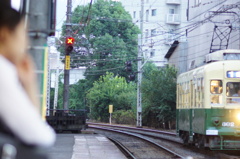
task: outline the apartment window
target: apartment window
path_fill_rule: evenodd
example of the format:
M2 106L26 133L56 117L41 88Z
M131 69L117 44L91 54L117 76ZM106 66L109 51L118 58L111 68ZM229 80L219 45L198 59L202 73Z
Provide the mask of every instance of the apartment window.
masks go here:
M136 18L136 11L134 11L133 14L133 18Z
M151 50L150 55L151 58L155 56L155 50Z
M155 36L156 34L156 29L152 29L151 32L151 36Z
M152 9L152 16L156 16L156 9Z
M148 22L149 10L146 10L146 21Z
M173 9L169 9L169 14L175 14L175 10Z

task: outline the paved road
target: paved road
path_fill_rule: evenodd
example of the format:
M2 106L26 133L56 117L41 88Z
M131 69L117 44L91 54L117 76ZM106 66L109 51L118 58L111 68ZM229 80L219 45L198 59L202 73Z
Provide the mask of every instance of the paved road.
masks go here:
M71 159L73 151L74 139L74 135L77 135L75 134L57 134L57 139L55 145L50 150L49 148L49 153L48 151L50 157L52 158L50 159Z

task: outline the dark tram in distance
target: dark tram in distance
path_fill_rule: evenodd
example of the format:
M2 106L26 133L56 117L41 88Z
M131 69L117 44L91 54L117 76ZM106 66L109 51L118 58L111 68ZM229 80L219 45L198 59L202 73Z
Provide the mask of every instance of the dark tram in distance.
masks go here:
M58 133L60 133L64 131L69 131L73 133L80 133L82 129L83 130L85 130L87 128L86 119L86 110L82 109L77 110L73 110L69 109L70 110L58 109L52 109L48 111L50 111L50 115L48 116L46 116L46 120L51 127Z

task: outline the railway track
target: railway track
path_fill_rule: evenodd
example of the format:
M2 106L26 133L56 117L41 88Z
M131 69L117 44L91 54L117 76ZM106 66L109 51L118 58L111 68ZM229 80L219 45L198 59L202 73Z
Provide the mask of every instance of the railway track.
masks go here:
M118 140L118 143L121 143L121 145L124 145L124 148L128 150L129 152L133 152L131 154L132 156L128 158L141 158L141 154L136 153L134 149L133 151L134 148L141 149L144 147L145 148L147 147L149 152L151 152L152 153L146 156L142 158L147 159L146 157L148 156L150 158L156 158L158 155L158 158L186 158L186 156L183 156L180 154L171 150L171 149L165 147L158 143L153 140L152 140L147 137L134 133L109 128L96 126L89 125L89 128L113 132L116 133L129 137L135 138L133 142L134 144L135 142L135 146L133 145L132 144L130 147L128 142L128 146L125 146L125 144L123 144L124 142ZM115 138L116 138L116 134L114 137L110 137L111 139ZM139 144L137 147L136 143L141 143L139 147ZM148 144L143 144L143 142L146 143ZM109 134L107 135L108 137L109 135ZM141 140L141 142L138 141ZM161 156L161 157L159 156L160 154ZM102 133L101 131L100 133ZM103 134L105 135L107 134ZM120 138L122 138L121 136ZM113 139L115 140L117 139ZM145 153L147 152L143 152Z
M112 141L123 153L128 159L137 159L127 147L122 144L122 143L115 139L110 137L107 138Z
M97 123L90 123L89 121L88 125L92 125L104 127L108 127L113 128L118 130L122 130L139 134L146 136L153 137L159 139L161 139L177 143L183 144L182 140L181 139L177 137L176 133L165 131L156 130L152 129L140 128L124 126L116 125L103 124Z
M167 150L169 150L175 153L172 158L191 158L191 156L194 156L194 158L209 158L213 159L215 158L219 158L219 156L217 156L215 151L204 150L198 149L194 147L186 146L183 145L181 139L178 138L175 133L171 132L162 131L150 129L138 128L122 126L94 123L88 123L89 127L89 128L93 128L95 129L97 133L101 133L102 135L103 131L102 130L114 132L120 134L123 132L126 133L126 136L129 136L133 134L135 136L146 139L150 141L152 141L157 144L152 144L151 142L151 146L152 145L162 145L156 149L161 149L162 151L166 149ZM109 134L103 134L107 136ZM135 154L133 149L132 152ZM122 142L121 139L120 142ZM100 129L101 131L99 132ZM124 146L124 141L123 144Z
M125 128L129 129L134 130L146 131L160 134L164 134L172 136L176 136L176 133L164 131L157 130L151 129L142 128L130 127L118 125L113 125L105 124L97 123L87 122L87 124L92 125L104 126L114 128Z

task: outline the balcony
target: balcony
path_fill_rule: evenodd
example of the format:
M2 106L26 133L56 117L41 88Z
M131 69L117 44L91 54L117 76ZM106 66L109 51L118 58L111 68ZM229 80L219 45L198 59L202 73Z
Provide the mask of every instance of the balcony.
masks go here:
M167 14L166 21L167 24L179 25L180 23L180 18L179 14Z
M179 0L166 0L166 3L169 4L180 5L181 3L181 1Z

